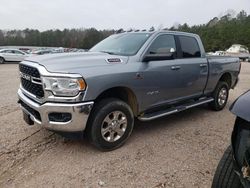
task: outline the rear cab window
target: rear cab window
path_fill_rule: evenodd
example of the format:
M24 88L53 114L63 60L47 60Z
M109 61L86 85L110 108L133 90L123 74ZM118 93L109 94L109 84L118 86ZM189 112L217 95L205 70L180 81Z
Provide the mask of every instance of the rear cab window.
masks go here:
M201 56L201 51L198 43L196 39L196 38L189 36L185 36L179 35L178 37L181 49L181 54L182 58L200 58Z

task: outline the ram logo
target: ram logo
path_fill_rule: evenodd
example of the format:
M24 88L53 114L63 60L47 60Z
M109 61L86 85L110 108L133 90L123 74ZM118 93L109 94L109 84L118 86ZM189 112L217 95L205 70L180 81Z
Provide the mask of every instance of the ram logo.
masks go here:
M21 72L20 73L20 77L26 80L31 81L31 76L28 75Z

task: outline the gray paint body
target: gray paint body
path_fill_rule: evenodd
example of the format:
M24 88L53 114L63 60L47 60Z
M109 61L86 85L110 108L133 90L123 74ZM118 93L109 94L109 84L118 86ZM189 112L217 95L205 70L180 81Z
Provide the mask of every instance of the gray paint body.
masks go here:
M248 91L242 95L231 105L230 110L232 113L241 118L249 122L250 122L250 90Z
M238 58L226 57L206 57L203 45L199 36L194 34L166 31L158 31L153 33L140 49L135 56L125 56L111 55L104 53L94 52L78 53L60 54L46 55L29 58L27 61L36 62L45 67L49 72L68 73L77 73L82 75L87 84L84 101L93 101L103 92L109 89L117 87L123 87L128 88L133 92L136 97L138 105L138 113L140 113L157 106L175 103L186 99L195 98L210 94L215 88L219 80L224 73L230 73L234 84L238 77L240 64ZM191 36L197 39L201 52L201 57L197 58L177 59L160 61L142 62L147 50L156 37L163 34L180 35ZM108 63L107 58L118 58L122 59L122 63ZM181 66L180 70L172 70L171 66ZM200 64L208 64L204 67L201 67ZM137 78L137 74L141 75L140 79Z

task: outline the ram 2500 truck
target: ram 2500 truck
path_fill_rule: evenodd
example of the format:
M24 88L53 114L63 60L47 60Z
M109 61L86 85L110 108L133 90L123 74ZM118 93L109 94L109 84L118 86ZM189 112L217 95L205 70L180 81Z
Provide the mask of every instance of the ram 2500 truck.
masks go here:
M92 143L97 147L103 150L112 150L122 145L130 135L133 129L135 118L144 121L152 120L207 103L215 110L222 110L226 105L230 89L236 86L241 65L238 58L226 57L207 57L200 37L194 34L170 31L155 31L153 32L127 32L113 35L105 39L96 45L86 53L55 54L32 57L20 63L19 67L21 83L18 92L19 102L23 112L24 120L30 125L37 124L50 130L65 132L84 132Z

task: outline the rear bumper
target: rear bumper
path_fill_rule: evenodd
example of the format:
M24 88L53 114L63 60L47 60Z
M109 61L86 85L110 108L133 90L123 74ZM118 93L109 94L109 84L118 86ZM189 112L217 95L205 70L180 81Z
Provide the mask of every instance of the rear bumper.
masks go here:
M88 118L94 103L94 102L75 103L71 104L65 103L48 103L40 104L32 100L24 95L20 89L18 91L18 95L19 99L22 104L20 105L23 111L30 116L31 120L35 123L42 126L43 127L50 130L66 132L74 132L81 131L85 130ZM71 116L70 120L65 122L61 122L51 121L49 117L50 113L66 113L71 114Z

